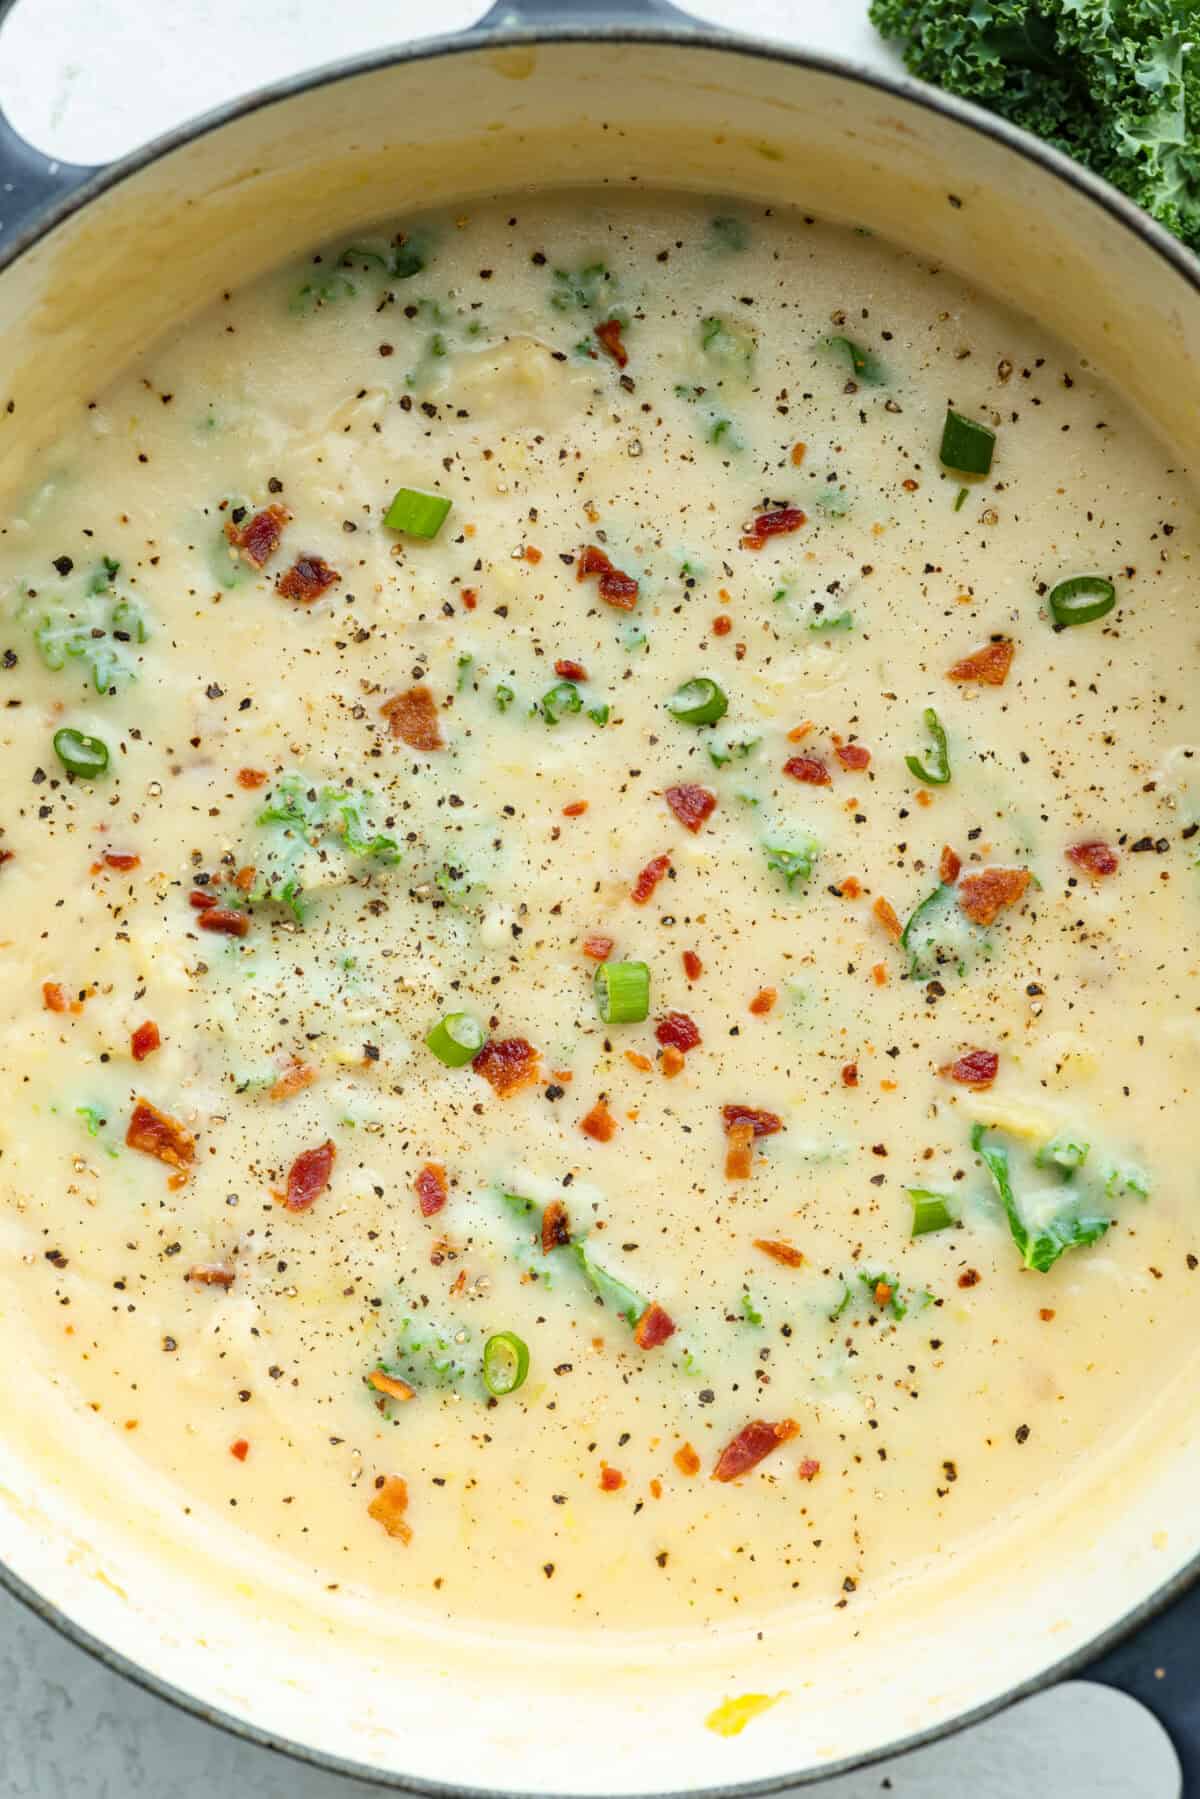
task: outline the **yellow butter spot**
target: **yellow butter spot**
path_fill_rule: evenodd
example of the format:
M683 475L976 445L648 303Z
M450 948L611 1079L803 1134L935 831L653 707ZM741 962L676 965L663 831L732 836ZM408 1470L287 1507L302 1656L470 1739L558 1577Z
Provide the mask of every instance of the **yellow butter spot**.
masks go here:
M706 1717L706 1727L718 1735L729 1737L738 1736L748 1723L786 1696L785 1691L772 1695L751 1693L727 1699Z

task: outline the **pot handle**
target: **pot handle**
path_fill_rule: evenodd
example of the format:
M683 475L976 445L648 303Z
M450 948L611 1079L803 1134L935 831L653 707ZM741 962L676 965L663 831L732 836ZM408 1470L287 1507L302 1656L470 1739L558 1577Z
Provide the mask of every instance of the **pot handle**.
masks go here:
M543 31L557 27L654 26L697 27L699 22L668 0L497 0L470 30L469 35L526 27Z
M0 110L0 261L5 260L24 236L26 228L35 217L40 219L52 204L83 184L96 172L95 168L57 161L37 150L20 137ZM16 1L0 0L0 36Z
M1200 1585L1192 1585L1123 1641L1071 1675L1072 1679L1091 1681L1117 1688L1146 1707L1162 1724L1173 1744L1183 1770L1185 1795L1200 1796L1200 1690L1196 1678L1197 1645L1200 1641Z

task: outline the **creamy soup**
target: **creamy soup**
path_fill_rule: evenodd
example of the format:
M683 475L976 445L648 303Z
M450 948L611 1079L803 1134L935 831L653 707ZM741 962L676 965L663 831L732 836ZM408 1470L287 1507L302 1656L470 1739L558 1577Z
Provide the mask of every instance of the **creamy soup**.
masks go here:
M1119 1466L1123 1435L1186 1352L1197 1295L1191 1095L1200 1059L1197 1006L1195 498L1170 455L1078 357L939 267L811 218L686 199L504 200L339 243L220 302L87 404L3 513L3 1204L30 1353L76 1396L102 1479L105 1448L145 1458L147 1505L208 1520L233 1559L269 1543L307 1580L460 1619L682 1628L783 1607L867 1607L883 1584L1024 1530L1077 1467Z

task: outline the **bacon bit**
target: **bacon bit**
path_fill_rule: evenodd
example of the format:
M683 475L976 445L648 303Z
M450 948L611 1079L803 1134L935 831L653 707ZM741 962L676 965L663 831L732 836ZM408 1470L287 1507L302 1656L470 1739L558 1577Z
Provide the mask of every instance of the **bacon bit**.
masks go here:
M651 1059L639 1052L628 1050L624 1053L627 1061L640 1072L649 1072L653 1066Z
M1111 847L1101 841L1091 841L1068 847L1065 853L1068 859L1094 877L1105 877L1114 874L1119 866L1119 857Z
M284 1204L290 1212L306 1212L328 1188L336 1152L332 1141L327 1140L323 1144L298 1155L289 1170Z
M843 879L839 886L839 892L842 898L856 899L862 895L862 886L856 877L851 876Z
M215 907L218 903L216 897L208 892L193 889L189 894L189 905L195 910L203 910Z
M385 1396L401 1402L407 1402L415 1397L415 1389L401 1378L390 1375L382 1368L376 1368L368 1377L368 1385Z
M875 1304L882 1309L886 1307L891 1302L893 1295L893 1287L885 1281L878 1281L873 1291L873 1296Z
M66 1013L70 1007L66 991L61 983L48 981L42 983L43 1009L56 1013Z
M382 715L387 719L391 735L402 740L407 746L415 750L430 752L444 747L436 705L430 689L424 685L417 685L389 699L380 709Z
M491 1086L499 1098L506 1098L539 1079L539 1052L523 1038L490 1040L474 1059L472 1066Z
M727 1131L728 1142L725 1164L726 1179L737 1180L750 1178L753 1168L753 1157L752 1146L754 1135L752 1125L740 1123Z
M691 982L695 982L703 972L703 964L698 954L691 950L684 950L682 954L682 962L687 979Z
M587 673L583 665L577 661L569 659L560 659L555 662L555 673L561 678L576 682L582 682L588 679Z
M668 806L676 818L689 832L696 833L716 808L717 804L716 796L703 787L695 784L682 784L668 788L664 796Z
M277 1080L268 1091L267 1098L274 1102L282 1102L314 1084L318 1078L318 1071L314 1066L305 1064L293 1058L286 1064Z
M634 1337L638 1347L647 1350L660 1346L675 1334L677 1327L666 1311L655 1302L651 1302L638 1319L634 1329Z
M888 900L880 895L875 901L872 908L872 914L893 942L899 941L903 933L903 928L897 914Z
M212 906L201 911L196 922L202 929L243 939L250 931L250 918L246 912L217 906Z
M407 1544L412 1539L412 1530L403 1517L408 1505L408 1492L406 1482L400 1476L388 1476L382 1482L367 1508L369 1516L380 1523L390 1538L397 1538Z
M739 1127L750 1126L755 1137L775 1134L783 1129L782 1120L772 1112L750 1108L739 1104L722 1106L722 1114L724 1129L727 1135Z
M803 442L797 442L791 447L790 458L792 465L798 467L802 465L806 456L807 445Z
M228 1290L235 1282L235 1270L226 1263L195 1264L188 1272L186 1279L199 1285L217 1286Z
M802 783L818 786L831 786L831 779L828 769L820 759L812 757L798 756L789 759L783 766L783 773Z
M998 1070L999 1058L997 1053L989 1050L977 1049L968 1052L952 1063L939 1068L939 1074L955 1082L979 1089L990 1087L995 1080Z
M928 788L922 787L917 790L915 797L916 803L926 809L932 806L934 802L932 793Z
M541 1244L543 1254L549 1255L555 1248L569 1246L571 1240L567 1208L561 1200L554 1200L547 1205L543 1212L541 1224Z
M806 523L806 514L800 509L789 507L758 515L741 539L741 548L751 550L760 550L769 537L796 532Z
M616 1469L602 1462L599 1480L600 1489L605 1492L614 1492L620 1490L625 1484L625 1476Z
M418 1197L420 1213L424 1217L431 1217L440 1212L447 1202L448 1194L445 1170L440 1164L426 1163L414 1179L414 1191Z
M264 771L243 766L237 773L235 778L239 786L248 791L256 790L266 784L269 775Z
M1053 1321L1057 1313L1054 1308L1043 1307L1039 1309L1039 1317L1041 1321L1046 1322Z
M805 1263L805 1255L791 1244L781 1240L753 1239L753 1246L781 1265L797 1269Z
M958 1287L965 1290L970 1289L979 1284L982 1278L978 1270L972 1269L967 1269L958 1277L957 1282Z
M871 759L871 751L864 746L851 743L835 747L835 755L844 768L853 771L865 770L869 766Z
M584 1134L599 1142L606 1143L612 1139L618 1128L617 1121L608 1109L603 1099L597 1101L591 1110L580 1122L579 1127Z
M752 1015L759 1016L766 1016L773 1010L778 998L777 990L773 988L762 988L755 996L750 1003L749 1010Z
M713 619L711 628L715 636L722 637L729 634L732 629L732 621L728 615L720 614Z
M156 1022L147 1020L134 1030L131 1035L131 1053L134 1060L140 1063L161 1047L161 1036Z
M898 1090L898 1082L888 1079L880 1079L880 1087L882 1091L891 1092Z
M675 1452L673 1458L675 1465L681 1473L688 1477L693 1477L700 1471L701 1463L700 1457L690 1442L684 1442Z
M282 598L304 605L312 604L334 585L341 582L342 576L325 562L322 557L314 556L299 556L289 569L279 576L276 583L276 590Z
M584 815L588 809L588 801L574 801L563 807L563 815L572 818Z
M249 1452L250 1444L245 1438L234 1441L230 1447L230 1454L240 1462L244 1462Z
M126 1145L153 1157L177 1169L185 1169L194 1160L195 1138L185 1127L144 1098L138 1097L125 1136Z
M529 564L534 565L540 564L543 557L543 552L535 546L528 545L524 547L522 554L524 558Z
M665 1078L672 1079L677 1077L684 1069L686 1062L685 1054L674 1046L669 1044L663 1049L661 1059L661 1069Z
M599 576L599 591L602 598L617 609L632 610L638 601L639 585L636 579L615 568L606 553L596 546L588 544L580 554L577 570L577 580L582 581L594 574Z
M254 866L249 865L239 869L233 880L233 885L243 893L248 893L254 885L256 870Z
M801 742L810 734L814 728L812 721L805 721L787 732L787 742Z
M656 1499L661 1499L663 1490L661 1480L654 1476L648 1483L651 1496Z
M805 1458L800 1462L797 1472L800 1479L811 1483L820 1472L821 1464L819 1460Z
M670 1012L655 1027L655 1038L662 1046L670 1045L685 1054L702 1042L700 1030L688 1015L677 1012Z
M939 864L939 879L942 884L949 885L956 881L961 870L961 859L955 850L949 845L945 845L942 849Z
M289 522L291 516L283 506L271 504L241 525L226 520L224 530L229 543L253 569L261 569L275 552L281 540L284 526Z
M599 962L607 961L611 957L616 941L610 937L598 934L593 934L585 938L582 945L582 953L586 958Z
M963 877L959 887L959 905L969 919L982 926L990 926L1003 908L1018 903L1028 887L1031 877L1028 870L996 868L969 874Z
M872 966L872 977L875 985L882 987L888 983L888 973L886 965L882 963L878 963Z
M123 872L133 870L139 867L141 862L140 856L134 853L121 852L110 850L104 850L102 857L103 864L110 869Z
M611 318L594 327L594 334L607 354L611 357L620 369L624 369L630 359L621 339L622 325L616 318Z
M712 1478L724 1482L735 1480L755 1467L769 1454L799 1433L799 1425L793 1419L784 1419L776 1424L756 1419L745 1425L722 1451L714 1468Z
M973 682L1000 687L1005 683L1015 654L1015 645L1011 640L989 644L955 663L947 672L947 678L961 682Z
M657 886L671 868L670 858L666 855L661 855L652 859L639 874L630 893L631 900L638 905L646 904Z
M841 1080L844 1087L855 1088L859 1085L859 1075L857 1064L851 1063L843 1066L841 1073Z
M461 596L465 610L472 611L476 609L478 602L478 594L474 588L464 587L461 591Z

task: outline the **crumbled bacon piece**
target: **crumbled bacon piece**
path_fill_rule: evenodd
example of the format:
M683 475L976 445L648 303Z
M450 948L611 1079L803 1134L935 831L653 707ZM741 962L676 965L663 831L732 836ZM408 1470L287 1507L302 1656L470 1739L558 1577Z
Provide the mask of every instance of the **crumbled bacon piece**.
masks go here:
M400 1476L388 1476L381 1481L367 1509L368 1515L382 1526L389 1537L397 1538L407 1544L411 1541L412 1532L403 1515L408 1507L408 1492L406 1482Z
M893 907L887 899L881 896L874 901L872 914L892 941L899 941L903 933L903 927Z
M226 1263L195 1264L188 1272L186 1279L199 1285L209 1285L229 1289L235 1282L235 1270Z
M989 1050L975 1049L966 1053L955 1061L940 1068L938 1073L958 1083L979 1089L990 1087L994 1081L998 1072L999 1058L997 1053Z
M193 909L202 910L213 908L218 904L216 896L205 891L193 889L189 894L189 904Z
M640 1072L648 1072L652 1069L653 1064L650 1058L636 1051L625 1050L625 1059L636 1069Z
M613 938L599 934L592 934L585 938L582 945L582 953L586 958L599 962L607 961L611 956L615 945Z
M284 507L272 503L241 524L227 520L224 529L229 544L252 568L261 569L275 552L281 540L284 528L291 516Z
M769 537L796 532L806 523L806 514L798 508L786 507L758 515L741 539L741 548L760 550Z
M628 354L622 341L622 324L617 318L611 318L594 327L594 334L606 352L614 361L620 369L624 369L629 361Z
M287 571L278 577L275 588L281 597L302 605L311 605L334 585L341 582L342 576L328 565L321 556L299 556Z
M748 1179L753 1171L753 1149L754 1130L750 1124L738 1124L727 1130L727 1147L725 1165L726 1179Z
M138 1150L178 1169L185 1169L194 1160L195 1140L191 1132L175 1119L162 1112L146 1099L139 1097L135 1103L125 1137L126 1146Z
M841 1072L841 1080L843 1085L848 1088L856 1088L859 1083L859 1071L856 1063L850 1063L843 1066Z
M560 678L576 682L582 682L587 680L587 672L583 665L577 661L570 659L558 659L554 664L555 672Z
M699 1028L688 1015L678 1012L670 1012L656 1025L655 1036L658 1042L665 1046L670 1045L685 1054L700 1044L702 1040Z
M783 766L783 773L804 784L823 786L831 786L831 778L827 767L818 757L796 756L788 759Z
M604 1143L610 1142L617 1130L617 1121L601 1098L580 1122L580 1128L583 1133L596 1141Z
M853 743L836 746L834 753L844 768L850 771L863 771L870 765L871 753L865 746Z
M753 1239L753 1246L784 1266L795 1268L804 1265L805 1255L789 1243L779 1240Z
M565 1204L560 1200L554 1200L547 1205L543 1212L541 1224L541 1245L543 1254L550 1254L555 1248L569 1246L571 1239L568 1214Z
M138 1062L143 1061L161 1046L161 1036L157 1025L154 1021L146 1020L131 1033L131 1053L134 1060Z
M478 595L476 589L464 586L461 590L461 595L465 609L469 611L476 610L478 603Z
M407 746L415 750L429 752L445 747L441 733L437 707L430 689L422 684L413 687L389 699L380 709L382 715L387 719L391 735L402 740Z
M293 1058L286 1064L278 1078L268 1090L267 1095L268 1099L274 1102L281 1102L286 1100L315 1083L318 1078L318 1072L316 1068Z
M728 1135L739 1126L750 1126L755 1137L775 1134L783 1128L782 1120L772 1112L752 1108L737 1104L722 1106L723 1128Z
M256 790L265 785L269 777L266 771L256 769L248 767L243 767L237 771L236 778L237 784L245 790L250 791Z
M606 1464L602 1464L600 1473L599 1482L600 1489L605 1492L614 1492L619 1490L625 1485L625 1477L620 1471Z
M665 1078L674 1079L682 1072L686 1064L686 1055L672 1044L667 1044L663 1049L661 1055L661 1072Z
M1119 866L1119 856L1109 845L1100 841L1090 841L1068 847L1065 853L1068 859L1094 877L1105 877L1114 874Z
M490 1085L500 1098L506 1098L539 1079L539 1052L523 1038L490 1040L473 1060L472 1066Z
M777 991L773 988L761 988L751 1001L749 1007L750 1014L757 1016L766 1016L773 1010L778 998Z
M701 1461L699 1456L694 1448L689 1442L685 1442L674 1452L673 1461L680 1472L686 1476L693 1477L700 1471Z
M666 803L679 822L690 832L697 833L718 805L716 796L704 787L694 784L687 783L669 787L665 793Z
M230 1447L230 1454L240 1462L244 1462L249 1452L250 1445L247 1439L241 1438L234 1441Z
M289 1211L298 1212L307 1211L328 1188L336 1152L334 1144L328 1140L320 1146L303 1152L296 1157L289 1170L284 1204Z
M431 1217L440 1212L447 1202L448 1192L445 1169L440 1164L426 1163L414 1179L414 1190L418 1198L420 1212L423 1217Z
M415 1397L415 1389L407 1382L401 1378L390 1374L383 1368L376 1368L367 1378L370 1386L384 1396L402 1402L407 1402Z
M580 800L565 805L562 809L563 815L572 818L583 816L588 811L588 801Z
M689 982L695 982L703 972L703 964L698 954L691 950L684 950L682 954L682 961L685 973Z
M638 875L630 894L633 903L643 905L647 903L655 889L671 868L670 858L666 855L660 855L651 860Z
M964 876L958 888L959 905L968 918L982 926L990 926L1003 908L1016 904L1023 897L1031 878L1030 871L1022 869L993 868Z
M948 678L960 682L972 682L1000 687L1005 683L1015 654L1015 645L1011 640L990 643L955 663L947 672Z
M105 850L102 855L102 860L105 866L112 870L124 872L134 870L140 866L141 859L139 855L133 853Z
M956 881L961 870L961 859L955 850L949 845L945 845L942 849L939 864L939 881L945 885L951 885Z
M728 635L732 629L732 619L726 614L719 614L712 621L712 629L714 634L718 636Z
M754 1419L741 1429L722 1451L714 1468L712 1478L724 1482L735 1480L755 1467L771 1452L798 1434L800 1426L791 1418L774 1423Z
M577 570L577 580L581 581L592 575L599 575L599 591L602 598L617 609L632 610L638 601L639 585L636 579L615 568L606 553L595 545L587 545L580 555Z
M659 1346L675 1334L677 1327L666 1311L657 1302L650 1302L638 1319L634 1329L635 1342L645 1351Z
M541 549L531 545L526 545L523 550L522 554L525 561L532 565L540 564L543 558L543 553Z
M798 1466L797 1472L800 1479L811 1483L820 1472L821 1465L820 1461L810 1458L803 1458Z
M248 934L250 927L250 917L245 911L215 906L201 910L196 922L202 929L243 939Z
M48 981L42 983L43 1009L56 1013L64 1013L68 1011L69 1003L67 992L61 983Z

